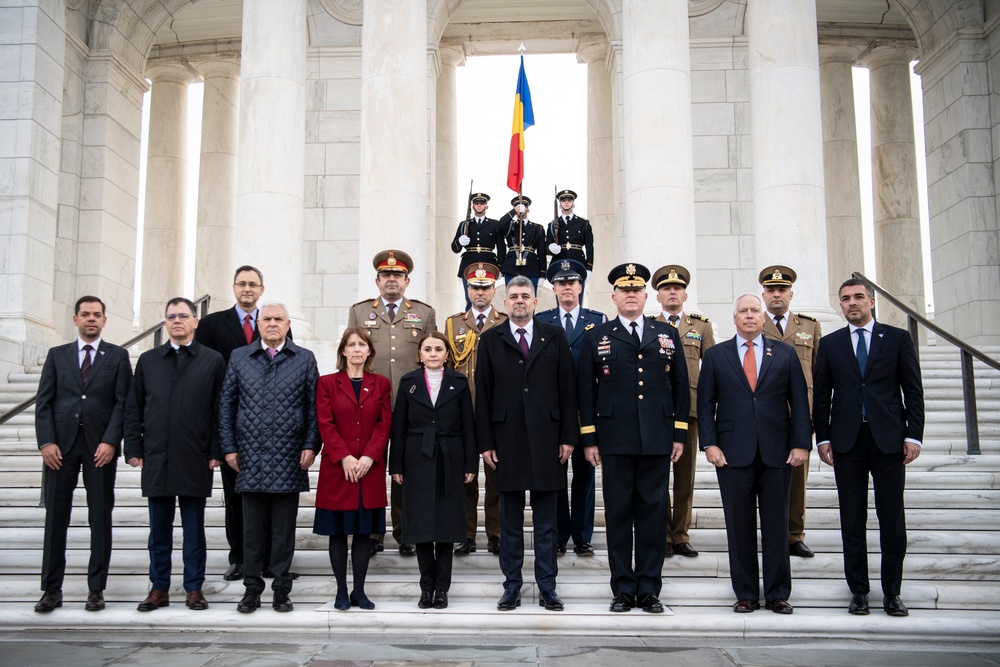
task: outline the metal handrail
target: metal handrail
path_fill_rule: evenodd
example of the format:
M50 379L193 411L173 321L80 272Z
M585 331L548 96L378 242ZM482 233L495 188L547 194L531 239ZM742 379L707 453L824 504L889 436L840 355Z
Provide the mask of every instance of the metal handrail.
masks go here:
M161 320L160 322L135 336L120 346L128 349L152 335L154 346L162 345L165 320ZM33 405L37 399L37 394L15 406L0 416L0 425L4 424ZM207 316L211 298L209 294L205 294L194 301L196 309L200 309L200 317Z
M859 272L853 272L852 277L864 281L871 286L876 293L907 315L907 329L919 356L919 342L918 325L922 325L959 349L962 373L963 395L967 436L967 453L971 455L981 455L973 362L974 358L994 369L1000 370L1000 362L992 358L938 326L902 302L889 292Z

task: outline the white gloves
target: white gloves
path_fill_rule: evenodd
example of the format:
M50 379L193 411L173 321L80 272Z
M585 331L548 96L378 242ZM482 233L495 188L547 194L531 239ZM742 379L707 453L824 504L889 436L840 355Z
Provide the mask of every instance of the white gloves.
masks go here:
M592 273L594 273L590 270L587 270L587 274L586 279L588 281L590 281L592 277Z
M555 243L551 243L548 247L549 253L553 255L558 255L562 249L559 245Z
M465 247L470 244L470 237L464 234L458 237L458 241L460 246Z

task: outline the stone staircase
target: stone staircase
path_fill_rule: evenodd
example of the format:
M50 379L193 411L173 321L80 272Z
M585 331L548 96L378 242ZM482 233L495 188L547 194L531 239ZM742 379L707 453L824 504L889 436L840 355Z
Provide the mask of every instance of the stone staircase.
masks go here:
M538 590L526 583L523 608L508 614L494 611L503 583L496 556L487 553L481 533L478 553L456 558L450 606L446 611L420 611L415 604L418 593L416 560L399 556L391 539L371 564L367 591L378 607L374 612L332 610L334 585L326 551L326 538L311 534L313 494L302 494L294 569L302 574L293 587L294 614L276 614L266 606L253 615L239 615L234 608L243 591L242 582L224 582L220 576L227 566L221 480L206 510L209 567L204 590L212 606L207 612L190 612L182 603L179 524L175 536L173 605L144 615L134 608L148 591L147 510L139 488L139 472L119 461L113 555L105 612L83 612L89 537L82 489L77 494L69 538L65 606L48 616L32 612L38 592L44 510L39 508L41 464L35 441L31 410L0 427L0 628L7 630L57 628L142 631L157 628L198 631L254 631L267 630L376 633L500 633L623 636L704 634L755 637L776 636L994 640L1000 635L1000 372L975 363L982 455L967 456L958 353L950 347L924 347L921 352L928 421L922 455L908 467L906 498L909 546L905 567L903 597L912 612L908 619L893 619L875 610L869 618L848 616L833 471L813 456L810 462L806 540L816 553L815 559L792 559L794 615L784 617L764 612L733 615L723 515L714 472L703 460L699 461L691 539L701 556L666 560L661 599L670 607L666 615L608 613L610 589L601 495L598 489L594 558L580 558L570 553L559 560L558 590L568 607L564 613L545 612L535 605ZM35 393L40 367L10 375L0 390L0 413ZM877 607L879 559L878 532L868 533L873 603ZM530 550L525 559L525 579L530 581L533 563ZM985 350L997 359L1000 347ZM869 525L878 525L872 508Z

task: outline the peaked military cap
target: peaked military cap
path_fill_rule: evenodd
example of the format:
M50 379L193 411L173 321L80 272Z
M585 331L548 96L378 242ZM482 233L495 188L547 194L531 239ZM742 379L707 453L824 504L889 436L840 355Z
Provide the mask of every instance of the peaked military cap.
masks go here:
M780 265L773 265L762 270L759 276L759 283L763 286L790 286L796 281L797 275L791 268Z
M690 271L680 265L666 265L657 270L653 275L651 283L656 290L667 285L674 284L678 284L687 287L690 281Z
M406 253L399 250L390 249L379 252L373 257L373 266L376 271L389 270L401 270L407 273L413 272L413 259Z
M608 280L611 285L616 288L644 288L650 277L650 271L644 265L633 263L626 263L615 267L608 275Z

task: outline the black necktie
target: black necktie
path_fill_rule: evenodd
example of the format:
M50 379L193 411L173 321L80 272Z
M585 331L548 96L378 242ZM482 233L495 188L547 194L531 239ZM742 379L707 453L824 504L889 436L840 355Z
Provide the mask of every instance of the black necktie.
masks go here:
M91 353L94 348L87 343L83 348L85 355L80 368L82 382L85 384L88 380L92 365Z
M390 322L394 320L396 312L396 306L393 302L386 305L386 309Z
M784 317L783 315L780 315L775 318L775 325L778 331L779 331L779 335L783 335L784 331L781 323Z
M482 331L484 325L485 319L485 315L480 313L477 317L477 330Z
M637 346L641 346L641 342L637 327L637 323L631 321L630 326L632 330L631 333L637 345Z

